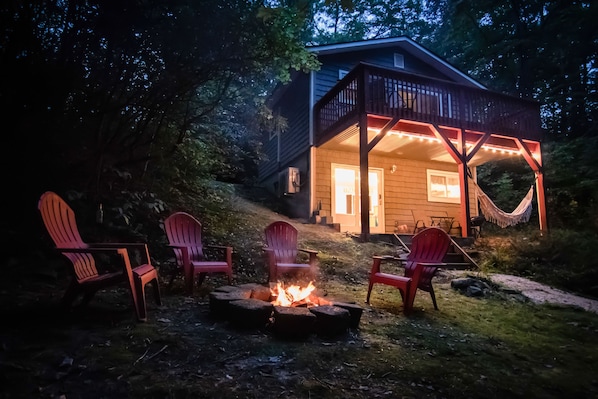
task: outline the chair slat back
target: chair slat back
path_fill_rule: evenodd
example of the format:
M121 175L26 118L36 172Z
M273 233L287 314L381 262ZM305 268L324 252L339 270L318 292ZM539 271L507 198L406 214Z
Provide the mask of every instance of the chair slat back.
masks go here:
M74 212L70 206L59 196L53 192L49 191L42 194L38 203L38 208L41 214L45 226L48 232L57 248L87 248L87 244L82 239L78 230ZM71 261L76 277L79 282L98 275L94 257L90 254L67 253L63 252L62 254Z
M201 261L205 259L204 256L202 240L202 225L195 217L185 212L176 212L165 219L164 224L165 231L170 245L183 245L188 247L190 260L193 261ZM176 259L179 266L183 266L182 250L174 248Z
M450 237L445 231L439 228L433 227L424 229L413 237L411 245L411 251L408 255L405 265L405 277L411 277L418 262L431 263L441 263L447 252L450 244ZM437 269L434 267L423 267L422 274L420 280L420 286L428 286Z
M295 263L297 258L298 250L297 240L298 234L297 229L287 222L281 221L277 221L266 227L265 232L267 246L274 250L275 257L277 263Z

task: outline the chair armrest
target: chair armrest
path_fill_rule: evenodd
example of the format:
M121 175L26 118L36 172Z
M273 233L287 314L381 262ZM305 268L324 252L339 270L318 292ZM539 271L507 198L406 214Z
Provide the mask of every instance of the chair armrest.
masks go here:
M402 259L398 257L396 257L392 255L374 255L373 258L376 259L385 260L389 260L402 261Z
M139 249L140 251L145 253L146 259L146 264L151 264L151 261L147 244L145 243L111 243L85 243L90 248L108 248L112 249L114 248L118 249L122 248L125 249L132 248Z
M132 266L130 260L129 254L127 248L123 247L102 248L98 247L92 248L55 248L59 251L63 253L79 253L83 254L104 253L115 253L121 255L123 262L123 271L127 276L132 290L134 289L133 282ZM149 254L148 256L148 260L149 262ZM152 264L148 262L150 265Z
M315 250L305 249L298 248L298 252L299 251L310 254L318 254L318 251Z
M126 249L122 247L111 247L113 248L106 247L72 248L63 248L57 247L56 250L60 252L67 253L87 253L91 254L96 253L108 253L106 252L114 253L118 253L120 249Z
M204 247L209 248L221 249L225 249L232 248L231 246L215 245L209 244L211 245L204 245Z
M309 254L309 262L310 266L314 266L317 260L317 257L318 251L314 250L306 249L302 249L298 248L298 251Z
M105 243L86 243L87 246L91 248L126 248L145 247L148 245L145 243L115 243L107 242Z
M414 262L418 265L420 265L430 267L442 267L447 265L447 263L436 263L418 262Z

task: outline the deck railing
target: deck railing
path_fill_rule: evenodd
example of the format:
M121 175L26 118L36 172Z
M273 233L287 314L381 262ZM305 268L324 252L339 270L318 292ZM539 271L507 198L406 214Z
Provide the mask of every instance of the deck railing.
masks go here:
M422 76L384 68L362 63L352 70L318 101L315 107L316 133L318 141L329 134L357 120L359 112L359 99L362 98L364 103L363 111L368 114L392 117L439 125L483 132L538 141L541 140L540 111L538 103L486 90Z

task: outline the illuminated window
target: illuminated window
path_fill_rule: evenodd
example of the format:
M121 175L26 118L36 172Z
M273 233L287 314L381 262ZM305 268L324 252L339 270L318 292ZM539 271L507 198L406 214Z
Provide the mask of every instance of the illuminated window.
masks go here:
M459 173L427 169L427 179L428 201L433 202L460 203L460 192L459 177Z

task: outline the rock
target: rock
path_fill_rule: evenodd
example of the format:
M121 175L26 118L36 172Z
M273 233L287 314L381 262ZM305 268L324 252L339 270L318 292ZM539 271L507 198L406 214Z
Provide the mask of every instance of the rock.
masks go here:
M233 326L243 328L262 328L267 325L272 314L274 306L270 303L259 299L250 298L248 299L234 300L229 303L228 310L229 308L228 320Z
M333 305L345 309L349 311L350 318L349 325L350 328L358 328L361 316L363 312L363 308L356 304L352 303L334 302Z
M273 326L273 332L280 337L292 339L304 339L312 333L318 317L307 308L303 307L287 307L275 306L273 316L274 323Z
M212 316L218 319L224 319L228 316L229 308L229 304L231 301L243 299L249 299L251 292L249 291L238 290L234 290L230 292L224 292L214 291L210 293L209 298L209 302L210 312Z
M340 307L331 305L326 305L324 306L320 306L309 308L310 311L315 314L317 318L315 328L317 334L326 337L332 337L346 332L349 327L350 321L351 319L349 311Z

